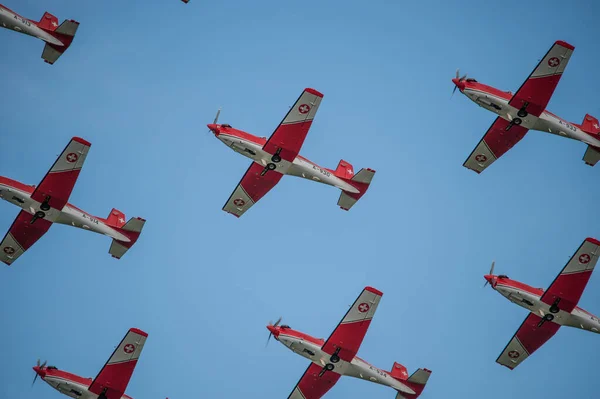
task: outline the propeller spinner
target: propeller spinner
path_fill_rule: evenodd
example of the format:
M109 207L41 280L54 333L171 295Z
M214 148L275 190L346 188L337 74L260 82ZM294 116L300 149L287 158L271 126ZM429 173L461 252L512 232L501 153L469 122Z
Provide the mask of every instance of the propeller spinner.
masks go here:
M489 274L491 277L493 274L495 265L495 261L493 261L491 265L491 266ZM489 282L486 278L486 281L483 287L485 288L488 284Z
M33 380L32 385L32 387L35 383L39 375L38 371L42 369L46 366L47 362L48 361L44 361L41 365L40 363L40 359L37 359L36 364L36 368L35 366L34 370L36 373Z
M282 321L282 317L279 317L277 321L273 324L274 323L269 322L269 327L275 327L279 326L280 322ZM271 330L270 331L266 345L267 346L273 334Z

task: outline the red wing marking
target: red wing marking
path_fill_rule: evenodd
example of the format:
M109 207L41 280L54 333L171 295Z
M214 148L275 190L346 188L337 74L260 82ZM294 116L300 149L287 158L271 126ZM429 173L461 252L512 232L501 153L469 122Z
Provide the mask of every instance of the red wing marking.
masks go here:
M332 354L339 349L338 355L342 359L349 362L355 357L365 336L382 295L380 291L370 287L366 287L359 296L331 335L324 344L322 348L327 354Z
M223 210L236 216L239 217L257 202L279 182L283 176L280 172L270 170L263 174L265 168L259 164L253 162L224 206Z
M46 233L52 224L50 221L43 219L38 219L32 224L30 223L33 216L25 211L20 212L2 241L0 245L1 250L0 255L0 260L6 264L10 265L28 249L40 238Z
M550 286L544 293L541 298L544 303L551 305L558 300L557 306L562 310L570 313L577 305L598 260L600 242L592 238L587 238L581 245Z
M303 92L263 147L266 152L274 155L278 150L281 158L287 161L292 162L298 155L315 116L323 96L322 94L313 89L306 88Z
M497 117L482 139L469 156L463 165L464 166L480 174L485 169L490 166L493 162L504 154L523 138L529 130L519 125L513 125L508 131L506 130L510 123L501 117Z
M97 395L104 393L107 399L121 399L131 378L147 337L147 333L135 328L131 328L111 356L100 372L93 381L88 390Z
M539 328L538 326L542 320L540 316L530 313L511 340L500 355L496 361L497 362L511 369L513 369L538 349L554 335L560 327L560 325L549 321L544 322Z
M574 47L567 43L558 40L539 63L527 79L514 95L509 102L510 105L518 109L526 105L526 109L529 114L539 117L546 108L563 73L573 52Z
M78 177L91 144L83 139L74 136L42 181L36 188L32 194L31 198L41 203L48 197L50 197L49 204L54 209L62 210L67 203Z
M294 389L288 397L288 399L319 399L327 393L335 384L340 379L341 375L332 371L326 371L320 378L319 375L323 369L314 363L311 363L299 381Z

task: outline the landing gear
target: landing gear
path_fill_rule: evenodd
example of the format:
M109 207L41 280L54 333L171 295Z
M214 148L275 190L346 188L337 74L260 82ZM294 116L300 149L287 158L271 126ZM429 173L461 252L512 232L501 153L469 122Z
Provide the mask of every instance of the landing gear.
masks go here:
M522 108L518 111L517 115L522 118L526 117L528 114L526 110Z
M46 196L46 197L44 201L40 206L40 208L42 211L46 211L50 210L49 199L50 201L50 196Z
M326 364L324 368L328 371L332 371L334 369L334 365L330 363Z
M271 159L274 163L278 163L281 161L281 157L277 154L274 154L271 158Z
M515 125L521 125L522 121L520 118L514 118L511 123L513 123Z
M552 321L554 319L554 315L552 314L546 314L543 319L546 321Z
M271 170L271 171L276 169L278 167L273 163L268 163L267 166L268 169Z
M559 312L560 310L558 306L559 302L560 302L560 298L557 298L554 303L550 306L549 311L554 314Z
M333 363L338 363L340 360L339 353L341 348L338 347L335 351L330 358L330 361Z
M46 215L45 212L41 211L37 211L32 218L30 224L34 224L34 222L38 219L43 219L45 216Z

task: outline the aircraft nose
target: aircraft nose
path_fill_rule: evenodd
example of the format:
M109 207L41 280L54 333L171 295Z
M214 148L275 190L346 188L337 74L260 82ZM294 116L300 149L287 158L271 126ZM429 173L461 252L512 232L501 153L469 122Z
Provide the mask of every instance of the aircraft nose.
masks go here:
M214 133L218 133L218 131L217 124L213 124L215 123L211 124L207 124L207 127Z
M38 375L42 378L44 378L46 374L46 373L43 369L38 366L34 366L33 369L36 373Z
M462 91L463 90L465 86L464 81L460 80L457 78L453 78L452 81L458 88L458 89Z

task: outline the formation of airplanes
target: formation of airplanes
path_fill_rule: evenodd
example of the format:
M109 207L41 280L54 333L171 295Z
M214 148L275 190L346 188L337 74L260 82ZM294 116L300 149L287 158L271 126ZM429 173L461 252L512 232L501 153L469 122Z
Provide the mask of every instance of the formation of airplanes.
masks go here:
M335 169L323 168L299 154L323 98L323 93L306 87L269 138L256 136L218 121L220 109L208 129L224 144L251 160L251 164L223 207L224 211L240 217L276 186L284 175L291 175L335 187L341 190L337 205L344 210L350 210L369 188L376 170L364 168L355 173L353 165L342 159ZM565 41L556 41L516 92L502 91L455 72L454 87L478 105L496 114L496 119L464 163L465 168L481 173L522 139L529 130L537 130L584 142L588 146L582 160L593 167L600 159L600 122L587 113L581 124L566 121L546 109L575 48ZM68 202L91 146L85 139L73 137L39 184L35 187L0 175L0 198L20 208L17 217L0 243L0 260L10 266L39 240L55 222L105 235L113 239L108 253L119 259L138 241L146 220L135 216L127 220L122 212L113 208L106 218L91 215ZM375 288L366 286L327 340L313 337L281 323L281 319L267 326L269 335L292 351L310 360L310 364L288 397L292 399L318 399L324 396L343 375L387 386L397 391L396 399L415 399L421 395L431 374L429 369L417 369L410 377L405 366L395 362L389 372L378 368L356 356L383 294ZM564 325L600 334L600 319L577 306L600 255L600 241L587 237L547 290L532 287L503 275L494 275L494 263L485 278L486 284L512 302L528 310L529 314L499 356L496 362L512 370L530 356ZM125 393L148 334L133 327L127 333L95 379L84 378L38 361L35 367L34 384L38 377L63 394L78 399L132 399ZM4 28L38 38L45 42L42 57L49 64L55 63L73 42L79 23L73 20L66 20L59 24L58 18L46 11L39 22L25 18L0 4L0 22Z

